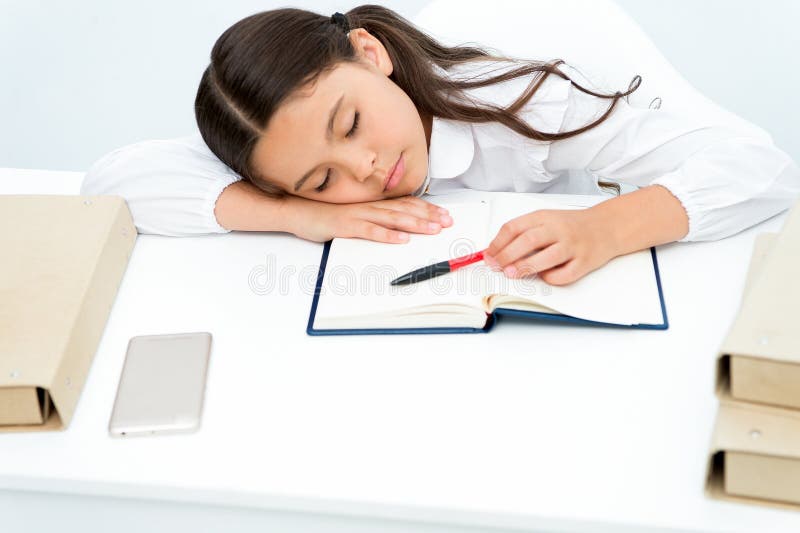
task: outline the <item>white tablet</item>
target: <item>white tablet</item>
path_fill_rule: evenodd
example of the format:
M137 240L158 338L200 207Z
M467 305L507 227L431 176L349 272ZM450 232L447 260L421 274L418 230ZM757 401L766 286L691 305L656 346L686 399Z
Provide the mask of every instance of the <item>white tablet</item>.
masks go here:
M209 332L141 336L133 337L129 342L125 360L109 425L110 435L119 437L196 431L200 425L208 364L212 338Z

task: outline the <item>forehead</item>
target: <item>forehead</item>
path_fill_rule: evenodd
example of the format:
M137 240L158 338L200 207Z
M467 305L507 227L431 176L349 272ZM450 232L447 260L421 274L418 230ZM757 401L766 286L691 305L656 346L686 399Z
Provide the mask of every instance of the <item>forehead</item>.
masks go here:
M327 123L328 114L336 100L343 94L348 95L355 94L362 85L368 73L359 63L342 63L331 69L323 72L313 81L305 84L288 95L275 112L267 127L268 130L273 122L297 120L308 114L323 120ZM322 112L324 116L317 115Z

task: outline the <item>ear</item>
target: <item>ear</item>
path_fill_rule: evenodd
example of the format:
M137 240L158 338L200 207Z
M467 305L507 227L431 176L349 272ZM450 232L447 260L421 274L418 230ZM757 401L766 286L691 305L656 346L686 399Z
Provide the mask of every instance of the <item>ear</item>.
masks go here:
M387 77L393 72L393 66L387 51L380 41L363 28L357 28L349 31L349 39L357 54L361 59L371 64L375 67Z

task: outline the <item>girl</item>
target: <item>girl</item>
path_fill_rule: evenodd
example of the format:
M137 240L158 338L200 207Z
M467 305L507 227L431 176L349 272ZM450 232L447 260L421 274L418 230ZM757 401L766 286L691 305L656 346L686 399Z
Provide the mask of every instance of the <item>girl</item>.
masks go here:
M596 192L603 177L642 187L582 211L537 211L506 223L487 250L487 262L512 277L536 273L549 284L569 284L619 255L678 240L705 240L725 237L785 210L800 191L800 169L756 130L739 125L723 125L660 111L630 107L623 98L638 88L638 76L627 91L603 95L576 82L561 61L531 62L493 56L480 48L443 46L388 9L370 4L330 17L295 9L280 9L250 16L232 26L216 42L196 95L195 113L204 144L227 166L225 171L206 172L205 184L190 185L187 179L173 196L201 197L199 210L215 222L204 225L204 230L287 230L311 240L326 240L333 236L359 236L387 242L405 242L409 231L435 233L452 223L446 213L416 198L465 188L528 192ZM88 174L84 192L123 194L134 212L137 197L151 195L163 186L142 195L140 186L142 153L131 167L129 147L102 160ZM168 152L179 144L201 153L205 148L197 139L166 146ZM206 163L219 164L212 154L204 155Z

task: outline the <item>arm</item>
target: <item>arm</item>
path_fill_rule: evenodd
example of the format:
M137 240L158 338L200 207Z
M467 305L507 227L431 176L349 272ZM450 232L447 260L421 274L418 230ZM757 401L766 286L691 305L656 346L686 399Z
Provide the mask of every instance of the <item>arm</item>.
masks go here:
M214 213L220 225L229 230L252 231L286 231L306 239L319 242L326 241L334 237L358 237L381 242L400 243L408 240L408 232L419 233L438 233L441 228L451 225L452 221L445 210L420 199L411 197L359 204L331 204L290 196L278 199L266 195L249 182L239 181L225 188L216 203Z
M584 169L597 176L633 184L644 188L581 211L540 211L518 218L505 226L488 248L489 262L514 277L537 273L549 284L569 284L617 256L676 240L710 240L726 237L768 218L789 207L800 192L800 171L791 159L772 144L768 136L756 128L738 123L721 123L706 117L687 117L661 110L636 109L621 100L608 119L600 125L577 136L551 143L545 166L548 172L556 173L571 169ZM597 116L607 104L575 90L571 93L561 130L569 130L588 122L592 112Z
M800 193L800 170L788 155L775 146L767 133L749 123L706 112L690 115L674 111L634 108L621 99L608 119L598 126L577 136L552 143L545 166L550 173L571 169L582 169L597 176L642 187L660 185L670 191L685 209L689 222L688 230L679 240L686 241L716 240L735 234L788 208ZM592 114L599 116L608 103L572 89L562 129L572 129L586 123Z
M453 222L438 207L416 198L404 198L364 204L338 205L315 202L298 198L275 199L267 196L233 172L208 149L199 134L179 139L146 141L122 147L102 157L88 170L81 187L81 194L92 195L107 194L121 196L127 203L139 232L173 236L189 236L232 231L286 231L311 240L323 241L335 236L351 236L387 242L402 242L407 239L406 232L435 233Z
M188 236L228 232L226 228L220 226L213 214L214 204L225 188L241 179L211 153L198 135L166 140L149 140L128 145L114 150L97 160L87 172L81 186L81 195L116 195L125 199L139 233L173 236Z
M689 226L688 216L679 200L667 189L658 185L651 185L601 203L591 209L600 226L608 229L609 248L611 257L625 254L682 239L687 235Z

